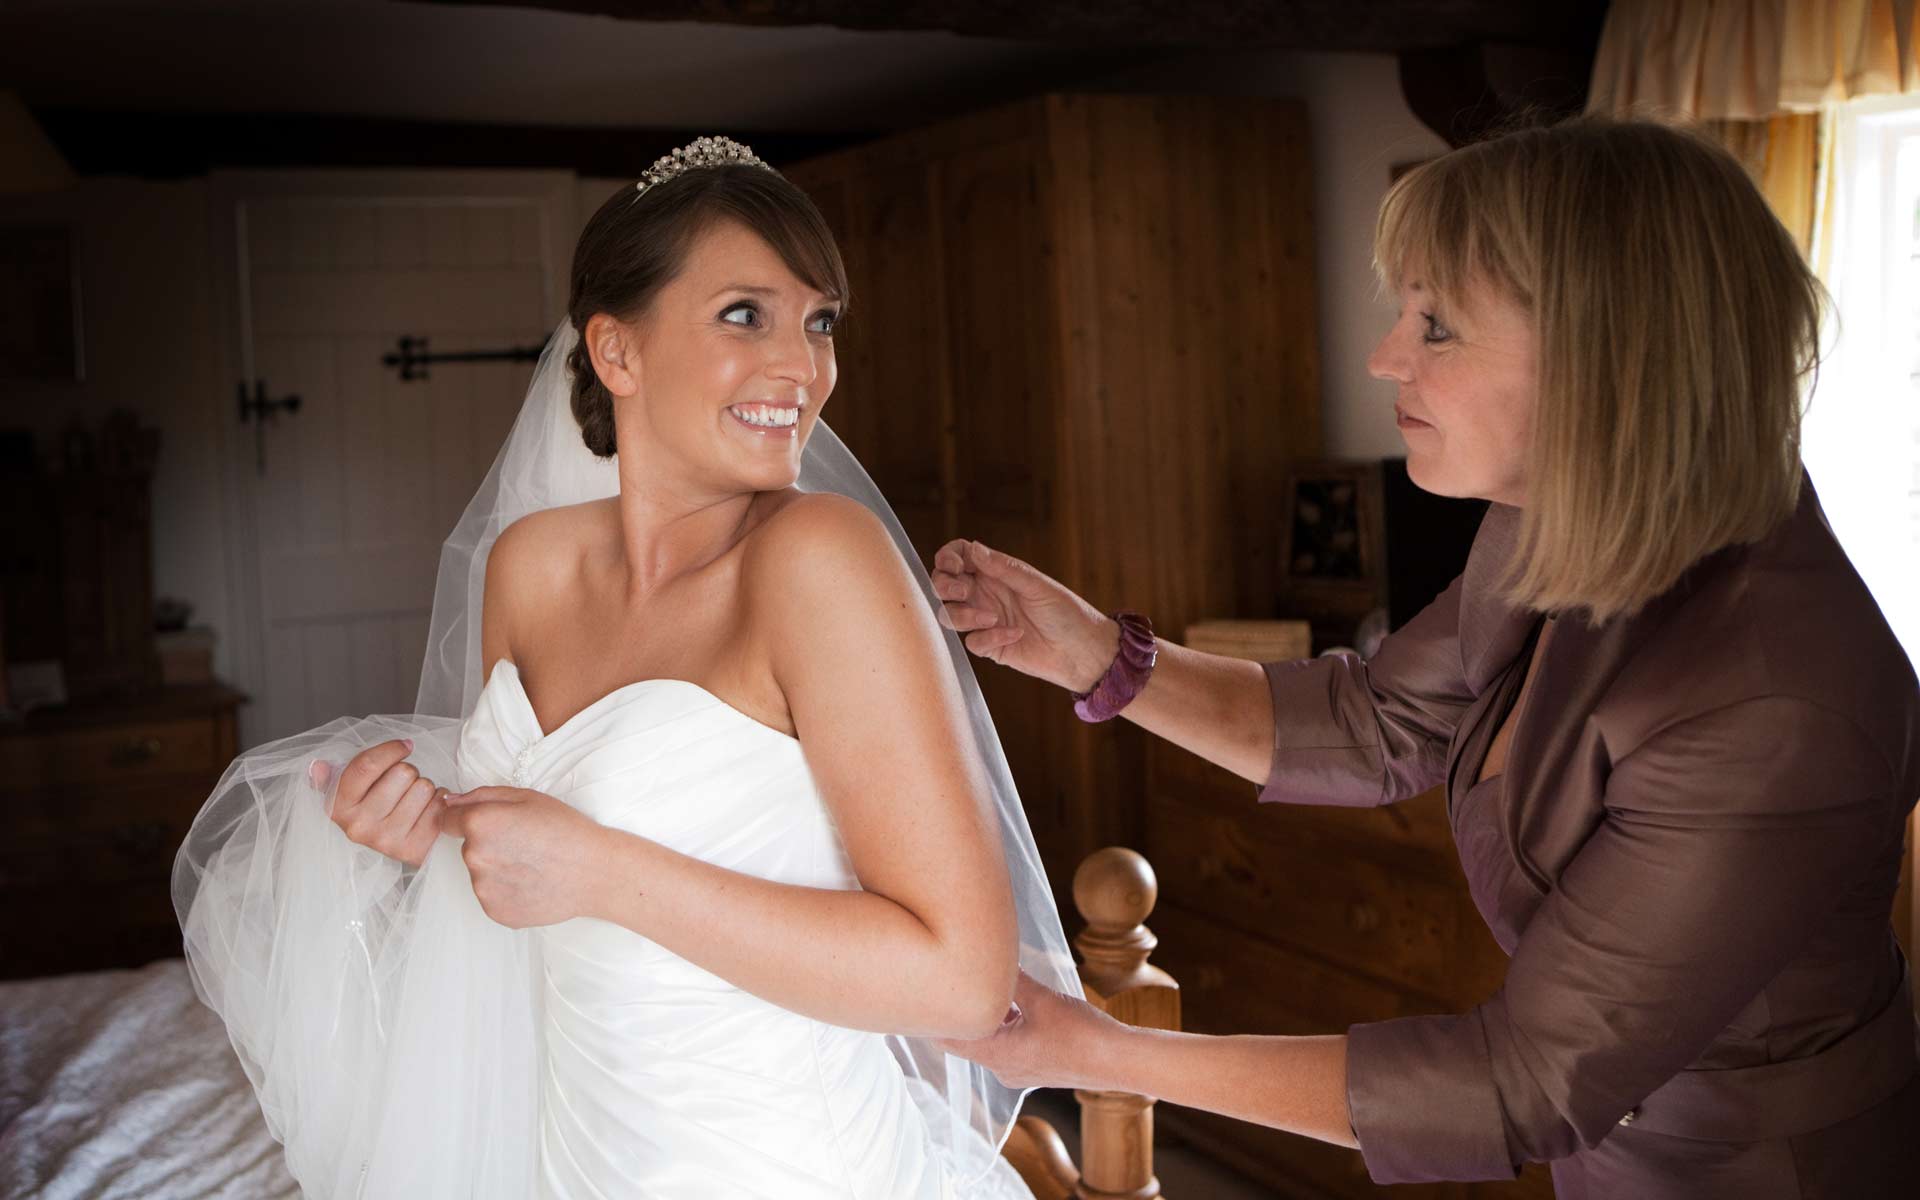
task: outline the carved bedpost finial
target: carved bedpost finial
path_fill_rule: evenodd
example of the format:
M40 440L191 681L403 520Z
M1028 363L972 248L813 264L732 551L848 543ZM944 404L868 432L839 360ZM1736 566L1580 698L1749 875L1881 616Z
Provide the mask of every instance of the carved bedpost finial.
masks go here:
M1117 1019L1146 1029L1180 1029L1179 989L1169 974L1145 961L1158 941L1144 925L1157 900L1157 880L1147 861L1134 851L1111 846L1089 855L1074 873L1074 901L1087 925L1074 941L1084 961L1079 972L1089 1001ZM1137 1094L1082 1090L1075 1093L1081 1107L1082 1167L1076 1171L1056 1133L1040 1118L1023 1116L1008 1140L1004 1153L1039 1200L1159 1200L1162 1191L1153 1171L1153 1099Z
M1158 941L1144 923L1157 901L1157 880L1151 867L1141 855L1123 847L1107 847L1088 856L1074 874L1074 900L1087 926L1073 941L1084 962L1081 973L1091 1001L1117 1018L1146 1028L1179 1029L1178 985L1166 972L1146 961Z
M1074 940L1083 961L1080 974L1089 1001L1118 1020L1146 1029L1179 1030L1181 1021L1179 985L1164 971L1146 961L1158 941L1144 923L1157 901L1157 880L1148 862L1135 851L1111 846L1089 855L1074 874L1074 900L1087 926ZM1074 1193L1076 1200L1153 1200L1161 1195L1152 1160L1153 1101L1148 1097L1126 1093L1080 1090L1083 1163Z
M1091 853L1075 871L1073 889L1076 906L1091 928L1137 927L1149 916L1157 900L1157 878L1145 858L1130 849L1114 846Z

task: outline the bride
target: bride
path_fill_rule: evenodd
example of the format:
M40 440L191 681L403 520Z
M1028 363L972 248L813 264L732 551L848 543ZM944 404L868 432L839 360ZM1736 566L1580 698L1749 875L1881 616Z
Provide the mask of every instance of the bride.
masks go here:
M1021 1197L1029 1193L997 1154L1022 1097L931 1041L985 1036L1007 1015L1017 968L1073 991L1077 987L1057 917L972 673L884 501L819 418L837 377L832 334L848 290L832 235L802 192L735 143L701 138L602 207L580 236L567 319L547 347L514 430L443 554L418 714L341 720L238 758L197 820L176 866L175 893L196 988L225 1020L272 1129L307 1195L323 1197Z

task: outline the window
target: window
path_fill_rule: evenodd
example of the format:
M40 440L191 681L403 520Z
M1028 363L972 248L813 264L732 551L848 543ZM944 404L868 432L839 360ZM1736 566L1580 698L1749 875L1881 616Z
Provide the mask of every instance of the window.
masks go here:
M1835 310L1824 340L1826 356L1807 414L1803 454L1835 533L1913 661L1920 664L1920 103L1910 96L1850 104L1835 119L1832 243L1826 275Z

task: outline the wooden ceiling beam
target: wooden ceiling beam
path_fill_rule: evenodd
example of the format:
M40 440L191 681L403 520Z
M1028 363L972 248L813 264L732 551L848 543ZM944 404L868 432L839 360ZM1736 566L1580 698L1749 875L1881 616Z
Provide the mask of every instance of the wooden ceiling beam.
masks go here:
M709 130L486 125L327 115L118 111L40 107L33 115L79 174L124 174L149 178L184 178L219 168L268 169L316 167L562 169L588 176L635 178L659 156ZM751 135L755 151L775 166L812 157L871 137L872 133L814 134L756 131Z
M1279 49L1393 52L1493 42L1532 46L1591 47L1608 0L1128 0L828 0L428 0L432 3L529 7L644 21L682 21L763 26L825 25L857 31L940 31L978 37L1104 47L1149 46L1176 49Z
M1442 49L1404 51L1399 56L1399 77L1403 94L1411 111L1452 146L1458 147L1518 126L1550 123L1579 112L1585 105L1592 62L1591 52L1548 47L1479 44Z

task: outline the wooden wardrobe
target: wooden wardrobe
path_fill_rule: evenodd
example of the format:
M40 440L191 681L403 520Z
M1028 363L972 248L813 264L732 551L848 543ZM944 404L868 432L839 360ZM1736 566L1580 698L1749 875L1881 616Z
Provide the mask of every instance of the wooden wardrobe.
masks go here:
M925 558L952 536L973 538L1031 561L1105 609L1139 608L1171 639L1201 617L1276 617L1285 461L1321 453L1313 222L1305 110L1298 102L1236 98L1051 95L781 168L815 198L842 244L854 296L838 342L840 382L825 417L868 466ZM1058 689L974 660L1063 914L1074 869L1089 851L1114 843L1144 850L1160 875L1156 957L1181 979L1185 1027L1206 1032L1326 1033L1391 1015L1463 1010L1497 988L1505 963L1471 907L1437 798L1367 813L1255 805L1255 788L1121 722L1085 727ZM1163 1134L1198 1143L1291 1196L1375 1196L1357 1153L1174 1108L1156 1114ZM1418 1197L1544 1196L1544 1171L1519 1184L1399 1188Z
M1273 615L1282 463L1320 450L1320 406L1309 159L1304 108L1296 101L1052 94L782 168L814 198L839 237L854 292L839 343L840 382L824 417L861 457L926 559L950 537L972 538L1031 561L1105 609L1138 608L1168 637L1200 617ZM1063 912L1073 911L1064 892L1080 859L1104 844L1142 844L1145 741L1124 722L1083 726L1060 690L977 659L975 664Z

